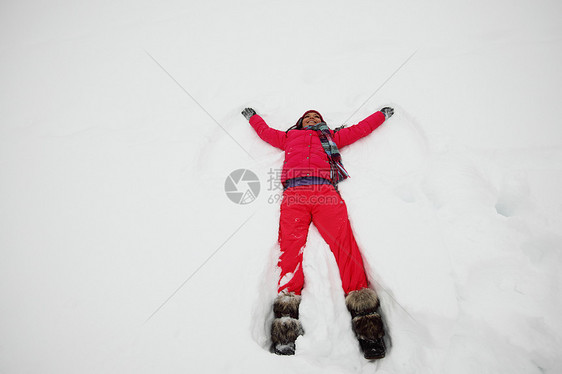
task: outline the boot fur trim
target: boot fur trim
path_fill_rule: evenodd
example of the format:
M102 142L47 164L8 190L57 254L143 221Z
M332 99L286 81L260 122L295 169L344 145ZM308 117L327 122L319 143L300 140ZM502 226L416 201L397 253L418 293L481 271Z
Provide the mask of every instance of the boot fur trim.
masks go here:
M276 346L277 345L287 345L295 342L299 335L303 335L304 333L302 326L299 320L289 317L283 317L281 318L275 318L273 321L271 331L272 344Z
M379 306L379 300L377 295L374 290L368 288L364 288L359 290L353 291L348 294L346 298L346 305L353 317L365 315L375 313Z
M372 341L383 337L385 334L381 316L377 313L373 313L365 316L360 316L353 318L352 323L353 330L358 338Z
M301 300L301 296L290 293L282 293L277 296L274 302L273 307L275 318L288 317L298 319L299 315L299 307Z

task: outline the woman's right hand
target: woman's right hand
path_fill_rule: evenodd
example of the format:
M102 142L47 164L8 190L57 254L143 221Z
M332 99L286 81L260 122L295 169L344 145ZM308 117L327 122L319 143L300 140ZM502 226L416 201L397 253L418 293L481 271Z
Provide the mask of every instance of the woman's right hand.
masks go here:
M256 111L252 108L246 108L240 113L249 121L252 116L256 114Z

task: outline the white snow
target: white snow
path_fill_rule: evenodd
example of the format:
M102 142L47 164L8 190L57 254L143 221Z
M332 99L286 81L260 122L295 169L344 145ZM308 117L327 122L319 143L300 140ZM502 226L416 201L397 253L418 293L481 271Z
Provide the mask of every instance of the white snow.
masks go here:
M5 373L448 373L561 373L562 302L562 139L560 98L562 93L562 3L550 0L528 1L274 1L95 1L9 1L0 4L0 372ZM395 106L395 116L370 136L341 151L350 178L340 186L373 283L379 292L392 344L386 358L374 363L364 360L351 330L336 263L314 226L304 253L305 282L300 317L306 334L298 339L295 357L279 357L268 352L268 332L277 279L279 191L266 188L283 161L283 153L260 140L239 112L253 106L272 127L285 130L307 109L318 109L332 127L355 123L385 105ZM251 204L235 205L224 192L226 177L236 169L251 169L262 180L260 196Z

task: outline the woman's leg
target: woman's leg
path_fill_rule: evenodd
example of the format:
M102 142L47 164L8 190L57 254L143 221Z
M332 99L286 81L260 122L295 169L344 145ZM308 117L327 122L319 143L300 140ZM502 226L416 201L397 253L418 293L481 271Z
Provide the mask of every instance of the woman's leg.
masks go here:
M281 207L279 230L279 241L281 253L278 263L281 271L278 287L279 294L283 291L300 295L304 284L304 275L302 266L303 256L303 250L307 240L308 232L311 221L311 216L310 207L299 200L300 195L298 191L287 190L284 195Z
M317 195L317 201L313 208L313 212L312 216L313 222L324 239L328 244L335 257L339 270L343 288L346 295L353 291L368 287L368 283L360 250L355 240L349 220L346 205L339 194L332 186L324 185L320 189Z
M343 288L346 295L346 305L352 316L352 327L358 339L365 358L370 359L379 359L385 356L386 349L383 337L385 333L381 315L378 313L379 305L379 300L374 290L368 288L368 283L361 254L352 232L345 203L339 194L332 188L323 190L319 196L313 212L313 222L334 253L340 272Z
M303 249L306 243L309 228L311 221L310 207L300 201L303 196L298 189L285 191L281 207L279 230L279 241L281 253L278 263L281 271L278 287L278 295L273 305L274 317L271 328L271 351L279 355L295 355L297 337L305 332L298 318L298 311L301 298L300 294L304 285L304 274L302 266L303 256Z

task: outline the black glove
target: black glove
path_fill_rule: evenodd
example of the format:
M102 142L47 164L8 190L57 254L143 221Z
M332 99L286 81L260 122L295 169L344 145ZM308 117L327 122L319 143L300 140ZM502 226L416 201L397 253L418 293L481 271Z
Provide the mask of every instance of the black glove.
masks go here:
M385 119L389 119L394 113L394 109L390 107L385 107L380 110L385 116Z
M241 112L244 117L248 120L250 120L251 117L256 114L255 110L251 108L246 108Z

